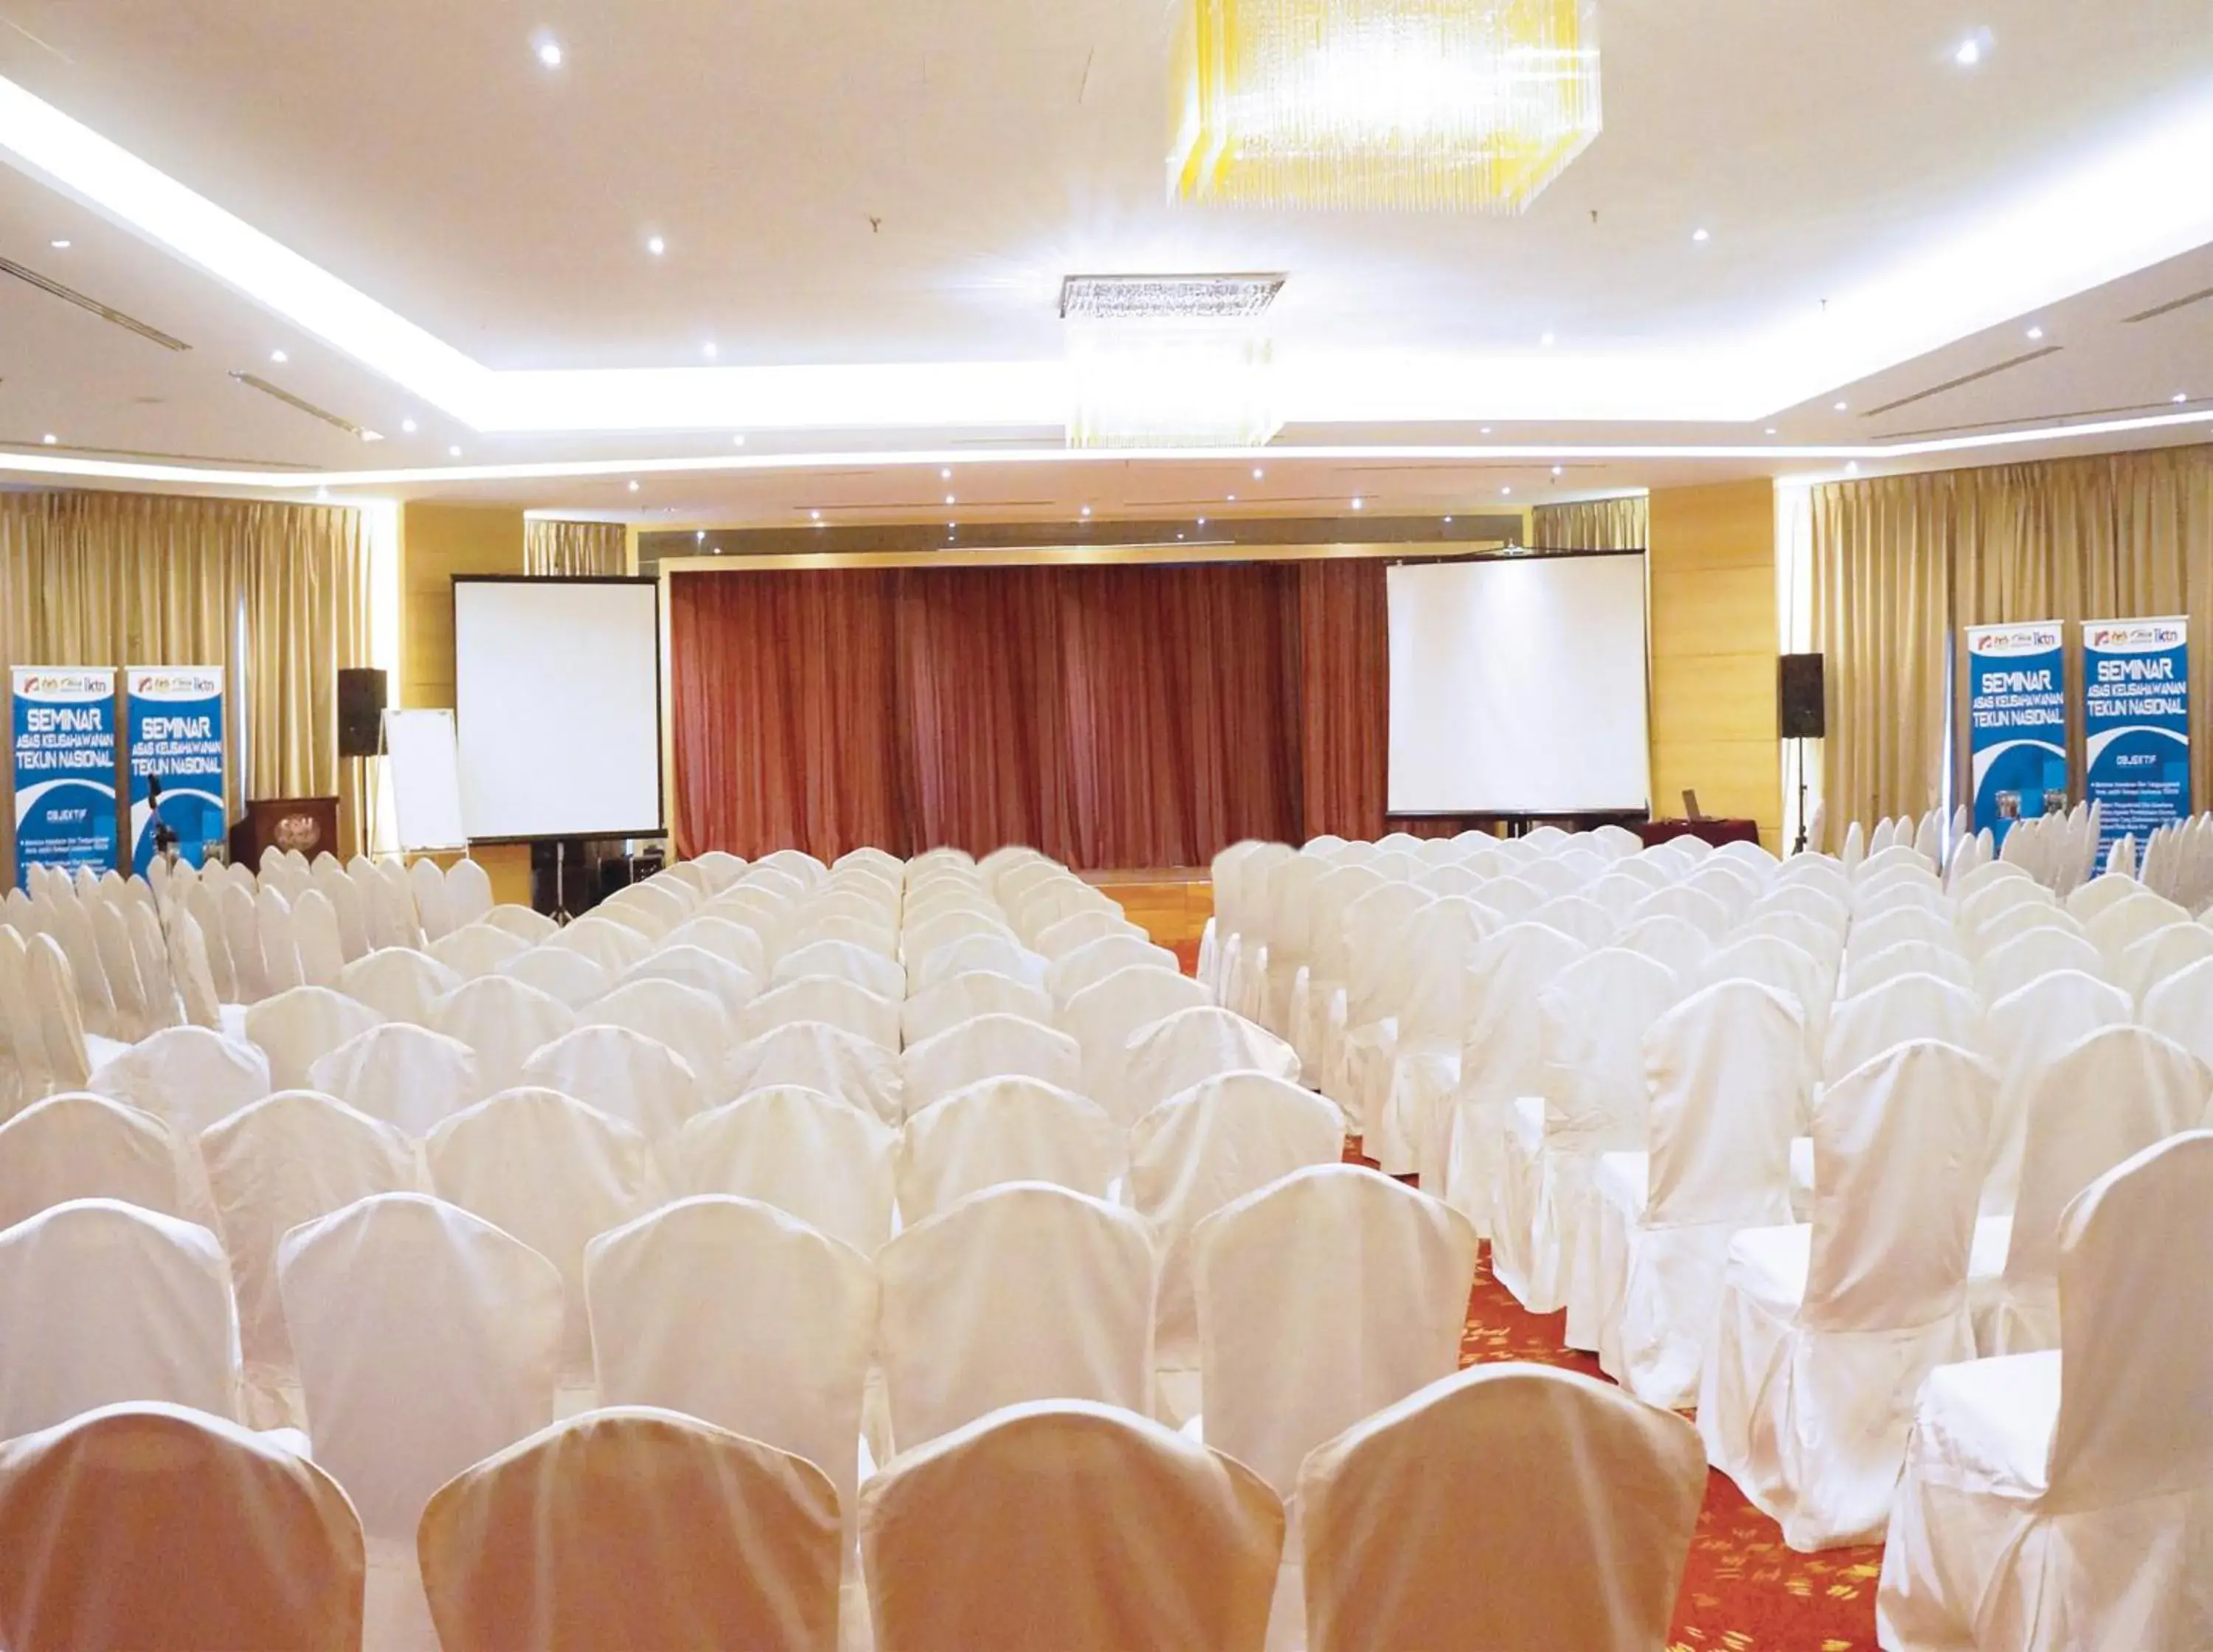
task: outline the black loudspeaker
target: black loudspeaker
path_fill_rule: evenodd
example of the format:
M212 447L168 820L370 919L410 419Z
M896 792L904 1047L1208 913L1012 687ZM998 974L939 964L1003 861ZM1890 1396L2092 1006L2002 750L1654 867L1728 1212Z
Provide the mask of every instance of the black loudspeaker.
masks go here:
M1778 719L1781 739L1820 739L1825 737L1825 700L1824 656L1817 653L1782 655L1778 660Z
M343 758L364 758L380 755L381 749L381 718L387 704L387 673L374 668L342 668L338 674L339 755Z

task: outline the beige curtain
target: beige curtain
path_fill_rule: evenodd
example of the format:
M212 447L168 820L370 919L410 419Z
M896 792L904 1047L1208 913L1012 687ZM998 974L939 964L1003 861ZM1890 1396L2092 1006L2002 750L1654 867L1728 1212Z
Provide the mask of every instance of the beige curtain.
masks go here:
M2084 619L2186 613L2192 620L2191 701L2200 707L2213 680L2213 448L2194 447L1837 484L1813 491L1816 643L1828 656L1830 729L1826 768L1832 843L1844 821L1928 808L1941 796L1945 734L1964 727L1966 673L1952 667L1955 639L1965 626L2052 619L2066 623L2071 747L2080 753L2079 625ZM2194 729L2192 789L2198 808L2213 800L2213 730ZM1954 798L1967 796L1967 751L1955 741Z
M525 519L525 574L536 576L621 576L628 572L625 529L622 524L591 521Z
M1642 551L1649 548L1649 502L1641 496L1535 506L1532 513L1532 548L1549 550Z
M226 674L227 796L234 818L245 797L340 796L341 849L352 852L351 778L337 755L337 671L369 662L369 544L363 514L353 509L104 492L0 494L0 665L218 665ZM12 789L12 765L0 765L0 789ZM12 796L3 825L12 832Z

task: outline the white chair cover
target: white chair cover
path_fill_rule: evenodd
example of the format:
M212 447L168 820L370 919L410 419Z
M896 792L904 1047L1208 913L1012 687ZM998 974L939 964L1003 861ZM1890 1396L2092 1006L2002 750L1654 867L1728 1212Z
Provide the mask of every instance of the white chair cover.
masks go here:
M2068 1205L2058 1237L2061 1315L2058 1350L1942 1366L1923 1386L1890 1520L1876 1606L1878 1636L1892 1647L2004 1647L2028 1652L2072 1652L2080 1648L2183 1649L2213 1644L2213 1601L2205 1588L2213 1517L2213 1277L2201 1262L2213 1249L2213 1133L2170 1137L2107 1171Z
M174 1217L186 1216L192 1201L185 1177L184 1149L168 1125L160 1118L107 1097L70 1092L39 1100L0 1124L0 1230L58 1204L84 1198L107 1198Z
M838 976L818 975L794 978L756 997L735 1017L735 1039L745 1043L758 1039L786 1025L804 1021L824 1022L892 1054L900 1048L902 1006L894 999L884 998L860 983Z
M1094 906L1057 920L1039 930L1032 941L1036 949L1049 959L1058 959L1091 942L1112 935L1126 935L1145 939L1145 931L1113 911Z
M767 979L768 953L759 934L753 929L729 918L704 912L687 920L664 937L662 950L685 945L696 946L746 971L757 983Z
M1698 1437L1686 1423L1578 1373L1520 1364L1478 1366L1440 1380L1315 1448L1299 1477L1307 1643L1314 1652L1402 1652L1410 1648L1576 1649L1576 1652L1648 1652L1666 1642L1708 1479Z
M900 1068L898 1058L881 1046L826 1022L808 1021L787 1023L735 1048L726 1061L721 1076L723 1093L739 1093L783 1085L798 1085L837 1096L895 1126L902 1117Z
M898 1174L898 1202L903 1222L911 1225L986 1187L1017 1181L1047 1182L1101 1198L1108 1198L1128 1166L1128 1137L1096 1104L1064 1088L1037 1079L1019 1076L984 1078L941 1098L909 1118L903 1134Z
M872 950L840 940L820 940L796 946L778 958L771 979L777 985L813 976L827 976L852 982L878 997L897 1003L905 997L907 987L905 972L897 963Z
M452 930L454 924L447 901L444 875L435 861L419 857L406 868L410 893L425 942L436 942Z
M1149 1397L1155 1252L1146 1223L1132 1212L1058 1186L1016 1182L987 1189L895 1235L876 1255L882 1294L878 1361L884 1375L893 1439L903 1452L1001 1407L1027 1400L1088 1399L1143 1413Z
M364 1558L361 1526L335 1481L288 1445L201 1411L146 1403L94 1409L49 1430L0 1443L0 1554L32 1563L0 1564L0 1641L16 1648L137 1648L147 1652L205 1652L205 1649L287 1649L289 1652L357 1652L362 1643Z
M405 866L395 860L373 864L356 860L348 869L362 893L370 950L419 948L424 942Z
M1778 1225L1790 1221L1789 1144L1811 1083L1801 1018L1793 1003L1773 990L1749 981L1726 981L1703 989L1670 1010L1648 1032L1645 1051L1650 1142L1649 1152L1604 1154L1594 1179L1600 1223L1600 1278L1604 1295L1598 1331L1601 1368L1649 1403L1680 1410L1693 1403L1714 1324L1728 1241L1742 1228Z
M773 1205L866 1256L873 1256L891 1234L899 1136L861 1106L802 1086L788 1085L758 1090L691 1119L680 1133L671 1155L679 1190L689 1195L726 1194Z
M2144 1025L2183 1045L2201 1059L2213 1064L2213 959L2183 967L2167 981L2152 987L2142 999L2140 1019Z
M1918 1039L1936 1039L1977 1053L1987 1047L1983 1003L1970 988L1930 976L1909 974L1893 978L1867 992L1840 1001L1832 1012L1820 1066L1824 1078L1833 1082L1896 1045Z
M878 1652L978 1652L978 1649L1052 1649L1052 1652L1259 1652L1267 1637L1271 1599L1284 1540L1282 1503L1245 1467L1139 1416L1098 1405L1064 1402L1011 1406L901 1456L863 1489L861 1546Z
M266 1058L256 1046L198 1026L171 1027L146 1039L103 1064L90 1078L88 1088L166 1119L180 1131L193 1134L234 1111L271 1093L271 1068Z
M2010 1215L2016 1201L2025 1135L2027 1097L2044 1071L2081 1039L2104 1027L2124 1025L2132 1019L2129 995L2080 971L2062 970L2042 975L1990 1004L1985 1033L1999 1075L1992 1129L1990 1161L1980 1206L1984 1215Z
M235 1291L243 1355L250 1386L269 1393L290 1376L293 1357L277 1283L277 1256L279 1242L290 1230L371 1195L415 1191L418 1177L413 1145L398 1131L327 1095L291 1088L246 1106L204 1131L198 1142Z
M507 931L534 947L558 933L559 926L554 919L527 906L507 903L498 903L494 905L483 921Z
M584 1026L542 1047L525 1063L518 1079L521 1086L552 1089L635 1128L655 1144L672 1136L706 1103L707 1091L687 1062L666 1045L625 1027Z
M256 897L250 887L227 881L214 890L214 902L230 962L231 972L239 1002L251 1003L270 994L269 977L263 954Z
M1102 937L1056 957L1046 971L1043 984L1055 1003L1064 1005L1076 994L1126 967L1143 966L1180 972L1180 965L1174 953L1140 936L1119 934Z
M626 1027L664 1045L682 1058L695 1075L713 1080L735 1039L729 1017L718 999L702 990L670 980L644 979L619 987L579 1011L579 1024Z
M52 1427L78 1413L120 1402L166 1401L236 1420L240 1413L241 1355L229 1270L216 1235L203 1227L109 1198L86 1198L52 1206L0 1232L0 1322L10 1329L0 1340L0 1440Z
M1442 1202L1363 1167L1326 1164L1301 1169L1216 1211L1196 1228L1192 1243L1206 1442L1249 1466L1283 1495L1293 1490L1307 1453L1359 1420L1456 1369L1479 1245L1471 1223Z
M1302 1070L1298 1054L1288 1043L1233 1012L1211 1005L1179 1010L1141 1028L1127 1039L1121 1079L1111 1097L1099 1098L1113 1116L1137 1120L1155 1106L1204 1080L1226 1072L1253 1070L1295 1083Z
M1899 942L1872 954L1855 954L1848 946L1840 991L1847 997L1862 997L1887 982L1906 976L1928 976L1971 990L1974 977L1965 958L1955 948L1928 942Z
M312 887L301 892L291 905L290 924L300 980L304 984L326 987L334 985L348 960L337 912L327 896Z
M953 975L977 969L991 970L1036 984L1046 984L1046 960L1003 934L974 934L939 945L917 958L911 954L907 970L909 993L916 994Z
M333 858L319 856L310 872L311 887L328 901L336 917L343 954L347 962L364 955L370 949L366 901L362 887L348 874L346 868Z
M432 1030L466 1045L475 1054L479 1094L489 1094L520 1084L523 1066L537 1051L576 1030L578 1015L560 1000L511 976L495 973L471 978L432 1006L429 1024Z
M546 994L572 1008L579 1008L603 996L612 988L613 977L610 971L580 950L547 942L536 945L500 967L503 974Z
M587 1247L584 1263L599 1400L604 1405L655 1405L685 1413L805 1459L829 1476L850 1533L854 1521L863 1395L875 1350L878 1297L875 1270L865 1257L782 1210L744 1198L710 1196L683 1199L598 1236Z
M472 1050L460 1041L412 1023L394 1021L376 1026L345 1042L309 1066L307 1088L328 1094L413 1137L425 1134L442 1119L481 1099L485 1092Z
M448 868L445 875L445 897L454 932L482 920L493 908L493 893L489 876L480 863L465 856Z
M1697 1420L1710 1460L1782 1527L1786 1543L1801 1551L1876 1540L1887 1520L1911 1418L1912 1397L1930 1369L1974 1353L1966 1282L1997 1075L1978 1057L1934 1039L1898 1045L1827 1088L1814 1116L1815 1188L1811 1224L1744 1229L1728 1247L1716 1339L1706 1362Z
M1118 1079L1125 1061L1127 1042L1137 1031L1180 1009L1201 1007L1207 1002L1204 986L1194 978L1143 965L1120 969L1074 995L1060 1008L1059 1026L1076 1039L1081 1054L1081 1091L1107 1107L1119 1124L1127 1126L1136 1120L1119 1111L1124 1090Z
M106 981L113 1006L112 1036L127 1042L143 1039L149 1029L148 995L142 982L125 915L122 908L96 893L86 904L102 974Z
M55 1089L84 1088L91 1070L76 992L69 962L52 935L39 935L26 938L27 973L32 1011L40 1033L47 1076Z
M457 928L427 947L429 954L466 979L495 973L531 948L523 938L488 921L478 921Z
M305 983L290 899L276 887L264 886L253 898L266 990L271 995Z
M618 987L639 980L662 979L677 981L707 992L719 1003L735 1027L747 1006L756 1001L760 988L756 975L704 948L688 943L665 943L624 975Z
M184 1017L188 1024L219 1029L222 1021L221 1003L204 931L191 913L180 908L171 917L168 940L172 971L178 990Z
M1081 1082L1080 1052L1073 1038L1052 1027L1014 1015L991 1014L971 1018L906 1049L900 1058L903 1099L910 1119L932 1103L981 1080L998 1076L1027 1076L1070 1090Z
M309 985L295 988L247 1008L243 1027L247 1041L260 1049L268 1060L270 1088L278 1090L305 1088L314 1064L354 1037L385 1021L381 1013L330 988Z
M1005 975L983 971L972 971L944 979L898 1007L899 1027L904 1044L915 1045L958 1024L984 1015L1011 1015L1050 1027L1056 1022L1055 1001L1046 990Z
M2190 966L2213 956L2213 927L2194 923L2178 923L2156 929L2125 949L2112 977L2140 1003L2152 990Z
M337 990L379 1011L387 1020L429 1027L436 1002L462 984L462 977L424 954L408 948L384 947L348 964L338 978Z

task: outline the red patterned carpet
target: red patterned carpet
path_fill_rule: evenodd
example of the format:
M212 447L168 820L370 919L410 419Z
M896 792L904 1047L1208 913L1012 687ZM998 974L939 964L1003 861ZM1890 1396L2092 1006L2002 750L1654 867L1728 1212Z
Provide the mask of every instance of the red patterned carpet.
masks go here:
M1727 1478L1710 1472L1706 1496L1671 1631L1668 1652L1875 1652L1875 1597L1881 1557L1879 1545L1801 1556L1787 1548L1776 1523L1751 1506ZM1462 1348L1462 1364L1517 1360L1545 1363L1601 1377L1595 1357L1562 1347L1565 1314L1541 1316L1527 1313L1491 1276L1486 1244L1472 1293Z

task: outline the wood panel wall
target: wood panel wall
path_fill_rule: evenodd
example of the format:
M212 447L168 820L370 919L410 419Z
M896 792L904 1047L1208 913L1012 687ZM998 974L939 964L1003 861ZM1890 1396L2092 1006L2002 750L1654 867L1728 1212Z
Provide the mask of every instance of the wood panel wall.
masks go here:
M1781 853L1782 804L1776 699L1777 630L1773 485L1764 479L1651 492L1649 558L1652 690L1651 749L1655 815L1680 815L1683 789L1695 789L1707 814L1757 820L1765 847Z

